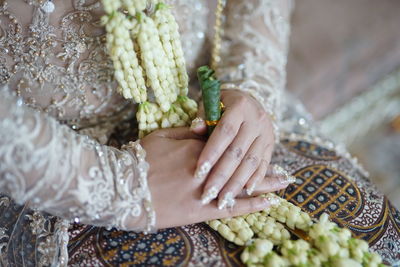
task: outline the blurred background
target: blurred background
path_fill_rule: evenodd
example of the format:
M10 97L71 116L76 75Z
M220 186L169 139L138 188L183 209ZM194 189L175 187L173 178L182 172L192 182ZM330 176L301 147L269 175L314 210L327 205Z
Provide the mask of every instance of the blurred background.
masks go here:
M292 21L291 47L288 65L288 90L300 99L320 126L323 133L334 140L346 144L352 154L356 156L370 174L371 179L390 199L400 209L400 0L302 0L297 2Z

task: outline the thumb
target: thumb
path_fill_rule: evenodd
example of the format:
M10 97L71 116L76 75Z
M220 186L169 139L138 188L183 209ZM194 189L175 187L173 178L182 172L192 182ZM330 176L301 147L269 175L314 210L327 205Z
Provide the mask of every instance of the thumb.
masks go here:
M153 133L160 137L178 140L189 139L202 139L202 137L197 134L189 129L189 127L177 127L179 128L175 128L161 129L156 131Z
M192 121L190 129L193 132L199 135L205 135L207 132L207 127L205 122L203 118L205 117L204 110L204 106L202 100L199 104L199 108L197 113L197 117Z
M207 126L204 120L200 117L196 117L192 122L190 128L190 130L194 133L198 135L205 135L207 132Z

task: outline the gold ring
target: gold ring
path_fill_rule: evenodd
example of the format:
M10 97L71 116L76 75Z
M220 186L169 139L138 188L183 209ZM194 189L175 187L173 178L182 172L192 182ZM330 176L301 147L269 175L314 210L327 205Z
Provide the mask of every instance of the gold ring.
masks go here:
M208 127L209 126L213 126L218 125L216 124L220 121L219 120L215 120L211 121L207 120L205 121Z
M225 106L221 100L220 102L220 108L223 112L225 110Z

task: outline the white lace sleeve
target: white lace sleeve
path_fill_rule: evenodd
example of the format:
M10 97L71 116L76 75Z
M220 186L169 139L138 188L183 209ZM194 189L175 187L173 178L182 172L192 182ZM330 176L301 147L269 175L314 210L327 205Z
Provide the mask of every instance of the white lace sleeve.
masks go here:
M115 227L123 230L148 231L150 227L154 225L155 216L150 204L151 198L147 182L147 175L148 165L144 160L145 154L139 143L133 143L124 150L120 150L99 144L85 136L77 134L69 128L58 123L55 119L24 106L21 101L9 95L5 90L0 90L0 191L9 195L19 203L29 202L30 206L43 210L63 218L99 226Z
M267 112L271 114L274 119L279 120L280 116L281 99L286 80L286 69L289 29L290 31L289 21L290 11L292 3L290 0L227 0L225 26L223 30L223 42L221 52L221 58L218 64L218 75L225 84L221 85L223 89L239 89L248 92L262 104ZM278 130L275 123L275 128L276 135Z

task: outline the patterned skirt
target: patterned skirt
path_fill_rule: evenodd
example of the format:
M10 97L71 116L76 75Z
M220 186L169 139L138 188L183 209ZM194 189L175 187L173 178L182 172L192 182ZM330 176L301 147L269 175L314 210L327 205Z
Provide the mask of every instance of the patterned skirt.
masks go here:
M300 207L314 217L318 217L326 211L336 223L351 230L354 236L368 241L371 249L380 254L387 265L400 266L400 214L366 177L361 168L346 153L342 153L329 144L319 141L320 137L312 138L289 133L276 147L272 159L273 163L281 165L298 179L296 183L277 193ZM73 224L68 231L69 236L68 253L70 266L242 266L240 255L243 248L227 241L204 223L162 230L156 233L147 235L79 224ZM30 210L27 206L19 206L8 197L0 195L0 265L13 266L49 266L59 255L61 249L57 247L60 237L57 232L61 223L59 219L44 213ZM129 119L117 126L108 137L108 145L118 146L135 138L135 124ZM101 131L94 129L82 133L93 136Z
M314 217L319 217L322 213L327 212L332 220L338 224L351 230L354 236L368 241L372 250L378 252L382 257L385 263L395 266L400 264L400 214L366 177L351 159L339 155L334 151L300 138L282 139L274 151L273 162L282 166L297 178L296 183L279 192L279 195L297 205ZM68 249L70 258L68 263L72 266L242 266L240 259L240 254L243 248L235 245L223 239L220 235L205 224L201 223L175 228L161 230L153 234L145 235L140 233L119 231L115 229L107 230L103 228L77 224L73 225L69 232L70 238Z

